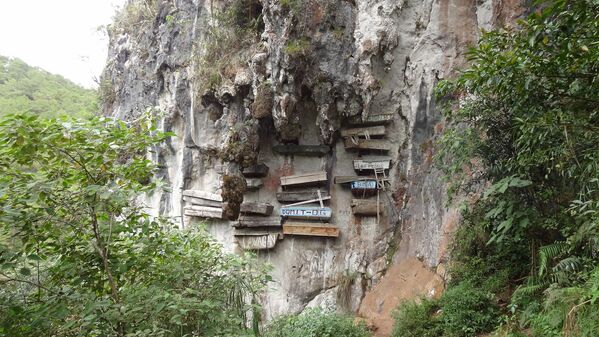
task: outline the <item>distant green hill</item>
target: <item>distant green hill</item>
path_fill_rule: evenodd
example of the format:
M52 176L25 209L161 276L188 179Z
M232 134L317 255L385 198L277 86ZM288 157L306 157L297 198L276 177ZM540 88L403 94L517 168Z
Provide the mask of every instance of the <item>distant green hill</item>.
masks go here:
M59 75L52 74L39 68L30 66L19 59L0 56L0 114L27 112L38 114L47 117L53 117L64 115L83 117L91 115L97 111L98 105L97 91L81 87Z

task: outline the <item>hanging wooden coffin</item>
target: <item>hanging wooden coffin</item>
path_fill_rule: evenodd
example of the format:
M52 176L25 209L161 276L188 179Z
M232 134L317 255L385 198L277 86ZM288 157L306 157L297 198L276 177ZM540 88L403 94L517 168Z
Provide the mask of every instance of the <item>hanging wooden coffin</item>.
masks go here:
M208 218L223 219L223 209L221 208L202 206L195 206L191 205L193 206L188 206L184 207L184 215L195 217Z
M317 199L319 197L317 191L315 190L313 191L299 191L279 192L276 194L278 202L285 203L292 203L304 201ZM329 193L321 190L321 198L325 198L329 197Z
M242 230L240 231L236 231L234 234L240 247L245 250L265 250L274 248L281 235L279 232L255 231Z
M222 202L222 198L220 194L199 190L184 190L182 193L183 197L184 196L202 199Z
M378 212L378 214L384 214L384 206L381 202L377 208L377 200L353 199L351 203L351 207L353 215L359 215L376 216Z
M344 141L344 145L345 149L364 150L371 150L388 151L391 149L391 145L389 141L384 139L366 139L346 138Z
M262 179L258 178L246 178L246 188L251 191L252 191L260 189L263 185L263 183Z
M371 175L373 176L335 176L334 179L335 184L346 184L351 183L355 181L370 180L374 180L375 176Z
M222 207L222 202L218 201L204 199L198 198L193 197L183 196L183 200L187 203L192 205L201 206L218 207Z
M258 178L267 176L267 175L269 171L269 167L262 163L248 167L245 167L242 172L243 176L250 178Z
M295 175L280 177L281 185L286 187L291 186L304 186L317 185L327 181L327 174L325 170L317 172Z
M341 137L365 137L369 138L373 136L384 136L386 133L385 126L375 126L371 127L364 127L341 130Z
M393 120L394 114L372 114L365 117L360 115L354 116L349 119L349 124L354 125L380 125L387 124Z
M286 144L282 144L273 146L274 151L280 154L289 155L312 156L321 156L326 154L330 152L331 148L326 145L308 145Z
M388 170L390 167L390 159L363 159L359 160L354 160L353 162L355 171L371 170L380 169L384 170Z
M241 204L240 208L240 212L246 214L255 214L267 216L271 214L273 210L273 205L266 203L249 202L245 202Z
M360 181L355 181L350 183L351 190L353 195L359 197L371 196L376 195L377 189L377 180L362 180Z
M319 220L327 220L331 218L332 213L331 208L327 207L313 207L295 206L293 207L282 207L280 210L280 216L284 218L308 219Z
M233 223L233 227L238 228L247 228L268 227L281 227L281 218L268 218L257 216L241 216L238 221Z
M288 222L283 225L283 233L286 235L318 236L329 237L339 237L339 229L335 226L328 224L319 223L301 222Z

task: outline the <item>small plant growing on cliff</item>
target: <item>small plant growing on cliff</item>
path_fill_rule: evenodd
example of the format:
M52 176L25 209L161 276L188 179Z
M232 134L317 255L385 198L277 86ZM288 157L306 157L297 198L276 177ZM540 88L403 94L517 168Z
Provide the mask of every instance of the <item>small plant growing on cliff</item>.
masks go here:
M292 40L287 43L284 48L285 53L291 56L306 56L311 48L311 44L309 39L305 37L293 40Z
M198 94L202 95L206 90L215 89L226 79L233 79L238 70L243 67L253 51L252 46L256 44L263 28L262 13L262 7L260 2L256 0L232 0L225 3L221 9L217 8L213 9L210 25L205 40L198 41L197 47L200 53L195 69L195 77L198 84Z
M150 23L157 15L157 0L133 0L128 2L122 10L117 14L113 20L113 24L107 28L113 33L123 32L129 34L142 31L144 26Z
M280 317L273 321L266 329L264 336L269 337L311 336L312 337L370 337L371 335L363 322L355 323L352 317L340 315L335 313L327 312L320 309L313 308L307 309L302 313L298 315L289 315Z
M286 10L290 10L297 17L300 13L302 5L302 0L280 0L280 4L282 8Z

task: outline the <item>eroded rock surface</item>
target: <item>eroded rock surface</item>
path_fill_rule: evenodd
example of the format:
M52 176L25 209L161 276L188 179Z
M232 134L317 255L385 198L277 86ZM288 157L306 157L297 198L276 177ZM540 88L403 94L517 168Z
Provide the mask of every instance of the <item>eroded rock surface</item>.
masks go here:
M177 135L151 152L161 169L160 176L172 187L172 192L156 193L147 201L154 213L177 217L183 226L196 226L198 219L184 217L182 190L195 189L226 195L238 203L240 184L222 184L225 176L240 177L243 168L259 162L271 168L258 190L242 192L244 201L271 203L277 211L280 206L276 198L281 176L325 170L330 180L323 188L331 193L332 223L341 229L339 238L285 236L273 249L259 252L259 256L273 265L274 282L264 297L264 318L301 311L307 306L322 306L357 312L365 295L379 283L409 287L414 258L419 258L418 270L435 267L445 261L447 234L458 221L455 211L446 207L440 173L432 166L433 143L445 126L434 104L433 89L438 81L452 76L464 63L465 50L479 38L481 30L508 23L521 15L520 1L480 0L291 0L283 2L275 0L245 1L157 0L155 5L128 24L111 27L109 61L103 76L104 113L132 120L148 110L160 116L160 127ZM392 147L387 155L392 161L389 187L380 193L380 201L388 209L381 217L355 217L350 210L352 195L348 189L333 183L333 176L355 175L352 162L359 154L346 151L338 133L352 116L368 116L388 113L394 115L385 135ZM255 36L244 31L238 46L219 51L218 67L205 62L209 51L214 52L215 27L219 27L219 14L242 1L245 17L260 19ZM272 146L289 142L304 145L330 144L332 151L324 156L292 156L275 153ZM208 220L208 228L228 251L240 251L230 220ZM388 306L370 317L376 326L378 318L390 314ZM371 304L362 304L361 314L369 316ZM400 274L409 279L399 282L388 281ZM234 204L229 212L233 218L238 210Z

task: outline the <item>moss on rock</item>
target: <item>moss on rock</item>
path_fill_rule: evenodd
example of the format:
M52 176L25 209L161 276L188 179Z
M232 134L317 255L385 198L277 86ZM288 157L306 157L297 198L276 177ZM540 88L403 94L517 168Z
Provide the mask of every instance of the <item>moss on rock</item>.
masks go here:
M231 220L235 220L238 218L240 211L240 206L243 201L245 191L247 186L245 180L242 176L236 175L223 175L223 183L221 195L223 199L224 205L223 210L223 214L224 218Z
M268 117L272 115L272 110L274 102L272 88L269 82L265 82L260 84L257 88L257 94L250 108L252 117L259 119Z

